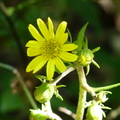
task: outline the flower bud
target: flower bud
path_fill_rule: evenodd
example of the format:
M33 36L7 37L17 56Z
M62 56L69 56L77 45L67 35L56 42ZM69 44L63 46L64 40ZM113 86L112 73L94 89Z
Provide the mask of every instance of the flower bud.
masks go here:
M85 66L89 65L92 61L94 57L94 56L91 50L89 49L83 49L79 52L78 57L78 62L79 62L81 66Z
M51 84L45 83L41 83L43 84L38 87L37 86L34 92L34 95L35 99L41 103L44 103L50 100L52 97L54 93L54 86Z
M87 120L102 120L103 115L104 113L100 105L96 104L92 105L88 107L86 116Z
M32 120L46 120L48 117L45 112L42 111L38 109L39 110L29 110L31 111L30 114L29 119Z
M98 102L99 101L103 103L107 101L108 99L106 95L106 94L110 93L108 94L113 94L109 91L100 91L97 95Z

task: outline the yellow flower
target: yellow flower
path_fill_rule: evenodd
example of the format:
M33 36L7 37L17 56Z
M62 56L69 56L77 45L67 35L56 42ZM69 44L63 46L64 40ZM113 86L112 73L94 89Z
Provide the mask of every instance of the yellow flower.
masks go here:
M67 26L67 22L63 21L64 22L61 22L56 31L55 33L54 30L53 24L50 18L48 16L48 28L45 24L40 18L38 19L37 20L37 24L41 33L41 35L38 31L34 26L30 24L28 27L29 30L31 34L36 40L31 40L27 42L26 47L28 47L27 50L27 55L30 57L36 56L29 64L26 69L27 72L33 71L33 73L35 73L39 70L46 64L47 64L46 72L48 81L49 80L51 80L54 74L55 68L56 67L60 72L64 72L66 69L66 67L63 61L73 62L77 60L77 55L67 52L70 51L75 50L78 46L74 44L65 44L68 38L68 33L65 33L66 28Z

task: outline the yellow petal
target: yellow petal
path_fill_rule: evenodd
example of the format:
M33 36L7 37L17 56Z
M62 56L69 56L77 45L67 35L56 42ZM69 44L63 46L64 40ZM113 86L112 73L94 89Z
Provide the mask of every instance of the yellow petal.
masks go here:
M56 33L56 40L59 40L64 33L66 29L67 23L68 22L63 21L58 27Z
M62 45L62 49L61 47L62 51L70 51L75 50L78 46L74 44L66 44Z
M34 26L30 24L28 27L29 30L31 34L34 38L40 42L44 40L43 38Z
M77 55L66 52L61 52L59 55L60 58L66 61L68 61L73 62L77 60L78 56Z
M39 57L35 57L28 65L26 69L26 72L29 72L33 70L39 63L42 58L42 56L37 56Z
M68 33L63 33L65 34L62 34L60 39L57 40L60 45L62 45L67 41L68 37Z
M28 48L27 49L27 56L31 57L34 56L40 55L40 48L32 47Z
M55 64L57 68L60 72L64 72L66 69L66 67L62 61L59 57L55 57L57 58L54 58Z
M43 35L46 39L49 39L50 38L50 34L47 27L43 21L41 21L43 20L39 18L38 20L37 18L37 23L40 30Z
M48 62L47 65L47 69L46 73L47 71L47 76L48 80L51 80L53 77L55 69L54 63L54 59L51 58Z
M54 29L53 24L50 18L48 16L48 26L50 34L52 39L54 39Z
M33 40L31 40L26 43L26 47L40 47L41 46L40 42Z
M33 72L34 73L35 73L39 70L45 65L48 60L49 59L44 58L46 57L41 56L41 60L40 58L39 63L35 68Z

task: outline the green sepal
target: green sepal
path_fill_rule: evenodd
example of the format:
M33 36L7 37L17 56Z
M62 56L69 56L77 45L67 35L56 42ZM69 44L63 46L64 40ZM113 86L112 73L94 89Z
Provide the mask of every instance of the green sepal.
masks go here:
M86 68L86 74L87 76L90 70L90 65L87 65Z
M34 76L42 82L45 82L47 79L47 77L42 75L36 75Z
M65 87L67 86L65 85L59 85L55 87L55 92L53 93L57 96L56 97L63 101L63 99L61 95L59 93L58 88Z
M85 41L83 41L83 49L88 49L88 40L86 36Z
M79 32L78 35L76 42L76 43L78 46L77 51L80 51L82 49L84 37L84 34L86 30L88 23L88 21L82 28Z
M61 95L59 93L58 89L56 89L54 94L55 94L56 97L63 101L63 99Z
M97 47L93 49L92 52L92 53L96 52L100 50L100 47Z
M57 86L55 87L57 88L66 87L66 85L59 85Z
M97 64L99 63L96 63L93 59L92 62L96 67L100 68L101 67Z

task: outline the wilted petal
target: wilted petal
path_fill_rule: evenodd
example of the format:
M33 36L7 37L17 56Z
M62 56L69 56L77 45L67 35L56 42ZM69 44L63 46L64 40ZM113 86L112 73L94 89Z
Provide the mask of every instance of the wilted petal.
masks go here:
M62 51L70 51L75 50L78 46L74 44L65 44L63 45L62 46Z
M59 55L60 58L66 61L68 61L73 62L77 60L78 56L77 55L66 52L61 52Z
M47 71L47 76L48 80L51 80L53 77L55 69L54 61L55 60L51 58L48 62L47 65L47 69L46 73Z
M38 20L37 18L37 23L40 30L43 35L46 39L49 39L50 38L50 34L47 27L43 21L41 21L43 20L39 18Z
M34 38L40 42L44 40L43 38L37 30L31 23L28 27L29 30L31 34Z
M66 67L62 61L59 57L55 57L57 58L54 58L55 64L57 68L60 72L64 72L66 69Z

